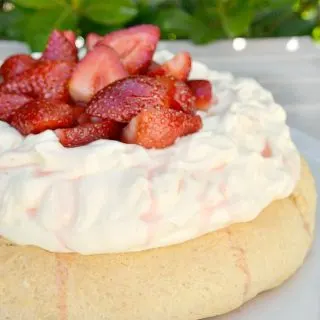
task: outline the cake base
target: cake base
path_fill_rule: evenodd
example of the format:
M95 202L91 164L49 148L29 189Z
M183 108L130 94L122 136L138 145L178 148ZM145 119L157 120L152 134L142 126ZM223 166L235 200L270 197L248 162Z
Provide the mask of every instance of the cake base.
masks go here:
M316 192L314 180L306 162L302 160L301 178L292 195L286 199L273 202L252 222L236 224L179 245L133 253L86 256L75 254L56 254L32 247L17 246L2 238L0 240L0 319L11 320L23 319L44 320L84 320L88 319L125 320L133 319L146 320L195 320L226 313L240 306L261 292L274 288L290 277L302 264L312 244L315 221L316 201Z

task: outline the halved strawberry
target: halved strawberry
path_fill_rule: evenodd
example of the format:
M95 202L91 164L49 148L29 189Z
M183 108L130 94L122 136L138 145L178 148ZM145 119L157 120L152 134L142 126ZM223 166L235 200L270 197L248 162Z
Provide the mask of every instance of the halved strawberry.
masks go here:
M69 92L74 101L80 101L87 102L92 98L94 94L114 81L127 77L128 73L124 68L117 53L111 48L104 45L100 45L93 50L89 52L77 65L69 83Z
M77 126L73 128L62 129L58 129L55 131L58 137L61 144L66 147L75 147L87 144L96 140L103 139L115 139L119 137L121 132L122 128L121 124L111 120L107 119L99 123L87 123Z
M21 134L26 135L32 133L34 134L39 133L48 129L54 129L61 128L70 127L74 124L73 111L70 105L54 101L42 100L35 100L26 104L22 107L17 110L13 116L11 121L11 125L17 129Z
M206 80L188 80L187 84L191 90L195 98L195 105L197 109L202 110L206 110L209 108L213 101L212 92L212 85L210 81Z
M139 25L107 34L100 43L106 44L114 49L120 56L122 62L129 73L134 74L141 73L147 70L150 64L160 38L160 31L158 27L153 25Z
M16 76L1 84L0 85L0 92L19 94L25 94L37 99L53 99L67 102L69 100L68 83L72 73L75 64L65 61L45 61L37 63L36 66Z
M171 76L178 80L184 81L187 80L191 70L191 66L192 62L190 54L187 52L181 52L176 55L170 60L161 65L158 65L158 68L155 64L151 69L150 67L146 75L153 76L161 76L165 75L167 76Z
M200 117L196 115L187 114L183 112L171 109L157 108L150 108L144 110L134 118L130 122L123 130L122 141L126 143L138 144L146 148L156 148L158 149L165 148L173 144L177 138L199 131L202 126L202 121Z
M33 59L30 55L24 54L19 54L11 56L4 61L0 68L0 74L3 78L5 82L6 81L15 76L27 70L32 68L36 64L36 60Z
M59 60L63 61L78 62L78 54L77 49L74 42L72 43L67 39L62 31L54 30L50 35L47 44L46 48L41 57L41 61L59 61Z
M141 76L131 76L115 82L101 90L96 94L90 102L86 110L88 114L105 119L112 119L112 120L125 123L130 121L134 117L144 108L155 107L159 106L169 108L170 106L170 98L168 94L168 88L155 78L139 75Z
M63 34L68 41L73 45L75 44L76 38L76 34L71 30L65 30L61 32L63 33Z
M103 40L103 36L101 36L95 33L89 33L86 37L86 42L85 40L87 50L89 51L92 50L97 43Z
M172 77L156 77L158 81L165 85L168 89L168 94L170 98L170 107L179 111L183 111L187 113L191 113L191 114L195 112L195 99L190 88L189 88L185 82L176 80Z
M18 109L24 105L32 100L32 98L25 95L10 94L4 93L0 93L0 120L5 121L10 121L11 118L17 109Z

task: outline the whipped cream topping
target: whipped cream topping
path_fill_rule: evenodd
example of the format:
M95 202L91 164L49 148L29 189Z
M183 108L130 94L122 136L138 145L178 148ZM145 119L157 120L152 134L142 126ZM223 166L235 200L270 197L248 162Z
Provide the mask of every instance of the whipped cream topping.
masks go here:
M211 71L204 65L194 61L190 79L209 79L213 84L214 94L219 102L206 112L200 112L203 122L203 128L200 132L181 138L171 147L160 150L148 150L136 145L128 145L116 141L100 140L78 148L64 148L59 142L54 132L49 130L37 135L22 136L6 123L0 121L0 235L20 245L33 245L55 252L77 252L83 254L136 251L179 243L238 222L247 222L257 217L262 210L274 200L284 198L291 194L300 176L300 156L291 139L284 109L274 102L272 95L252 79L235 79L231 74ZM170 52L162 51L156 54L156 61L161 62L171 58Z

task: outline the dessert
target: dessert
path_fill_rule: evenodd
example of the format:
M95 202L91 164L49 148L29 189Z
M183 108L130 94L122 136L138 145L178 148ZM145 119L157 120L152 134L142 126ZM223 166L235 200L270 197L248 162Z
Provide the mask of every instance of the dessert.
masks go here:
M230 74L211 71L200 63L193 61L186 51L175 55L162 51L155 53L159 32L155 26L140 26L102 36L88 35L88 54L78 62L70 48L73 44L73 36L54 30L42 58L24 71L8 76L0 86L0 110L5 115L0 123L0 174L1 178L0 221L0 318L69 319L168 319L195 320L224 313L238 307L261 292L279 285L300 267L312 243L316 202L316 193L312 175L291 139L284 110L274 102L272 95L252 79L236 79Z

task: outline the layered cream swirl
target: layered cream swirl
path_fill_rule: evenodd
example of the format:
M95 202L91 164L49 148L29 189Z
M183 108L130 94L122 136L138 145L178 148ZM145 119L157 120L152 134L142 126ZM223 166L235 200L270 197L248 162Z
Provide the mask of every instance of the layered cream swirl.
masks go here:
M291 139L285 112L281 106L274 102L272 95L252 79L236 79L230 74L211 71L201 63L194 62L190 79L209 79L213 84L214 93L218 101L207 113L201 112L204 128L199 132L179 139L173 146L160 150L148 150L136 145L130 145L115 141L100 140L78 148L64 148L59 142L54 132L49 130L37 135L30 135L24 138L14 128L0 121L0 235L20 245L34 245L53 252L75 252L86 254L135 251L181 243L238 222L247 222L257 217L262 210L274 200L284 198L291 194L300 176L300 156ZM162 51L156 54L156 60L160 62L172 57L170 53Z

